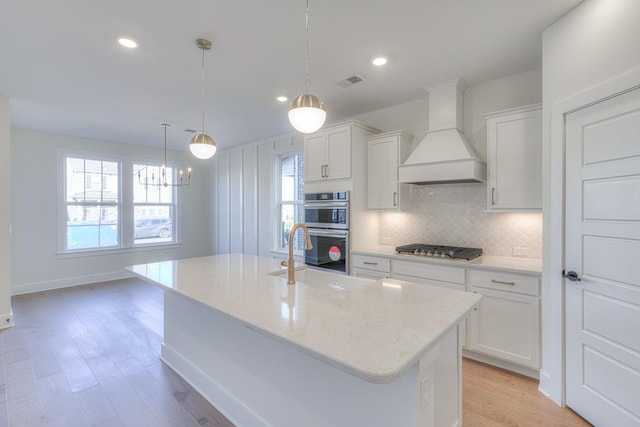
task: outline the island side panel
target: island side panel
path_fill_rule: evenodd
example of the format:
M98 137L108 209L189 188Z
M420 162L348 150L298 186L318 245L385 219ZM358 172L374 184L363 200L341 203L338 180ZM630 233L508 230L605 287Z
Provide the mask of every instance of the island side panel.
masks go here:
M419 394L420 380L420 367L417 363L395 382L388 384L374 384L353 376L311 357L287 344L267 336L188 298L167 290L165 294L165 331L162 359L238 426L352 426L357 425L380 426L396 425L407 426L434 426L432 418L419 423L421 407ZM440 349L438 354L455 357L456 352ZM447 378L459 385L459 378ZM440 386L436 375L434 387ZM431 409L439 404L437 399ZM457 339L457 328L453 334ZM456 425L448 422L447 427Z

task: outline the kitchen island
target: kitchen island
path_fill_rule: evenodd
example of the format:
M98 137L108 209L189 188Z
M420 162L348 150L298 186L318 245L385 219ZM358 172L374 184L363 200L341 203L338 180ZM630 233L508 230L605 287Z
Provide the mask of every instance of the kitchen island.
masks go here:
M296 285L287 285L286 273L277 260L241 254L231 254L128 266L129 271L149 282L165 289L165 329L161 358L238 426L452 426L461 424L461 352L459 336L460 324L482 298L477 294L388 279L375 281L313 270L298 270Z

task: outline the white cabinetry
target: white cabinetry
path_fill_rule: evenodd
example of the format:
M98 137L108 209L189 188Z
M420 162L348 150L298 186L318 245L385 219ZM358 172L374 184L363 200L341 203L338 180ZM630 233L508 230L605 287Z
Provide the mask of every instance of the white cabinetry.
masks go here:
M501 111L484 115L487 120L487 160L488 164L487 211L516 211L541 209L542 182L541 178L542 160L542 118L540 103L534 105Z
M395 131L382 134L373 135L367 138L367 203L368 209L377 210L399 210L407 207L410 200L410 184L398 184L398 165L404 162L409 154L412 136L402 131Z
M479 306L473 313L469 323L468 349L538 370L539 366L539 341L540 319L539 296L539 277L512 273L473 270L468 269L468 289L482 294L483 298Z
M358 277L374 279L386 278L390 278L390 259L388 258L364 255L357 254L353 254L351 261L351 274Z
M337 127L329 127L310 135L305 136L304 141L305 177L305 182L316 181L320 181L328 179L346 179L351 177L351 131L352 129L350 125L342 125Z
M461 290L465 290L465 269L463 268L449 266L432 263L428 263L404 261L392 259L391 278L400 280L404 280Z

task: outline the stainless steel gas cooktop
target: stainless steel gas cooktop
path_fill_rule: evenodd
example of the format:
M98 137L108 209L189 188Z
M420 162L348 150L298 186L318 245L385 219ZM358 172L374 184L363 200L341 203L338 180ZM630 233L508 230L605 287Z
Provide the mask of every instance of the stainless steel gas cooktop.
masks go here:
M431 257L444 258L461 259L470 260L478 257L482 255L482 249L478 248L473 248L457 247L426 244L419 244L415 243L396 247L395 249L397 253Z

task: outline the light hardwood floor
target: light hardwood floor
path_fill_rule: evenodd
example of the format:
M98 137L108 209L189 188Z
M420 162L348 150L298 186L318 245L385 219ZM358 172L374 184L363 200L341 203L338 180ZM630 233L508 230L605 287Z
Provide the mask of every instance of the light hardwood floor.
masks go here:
M49 426L233 426L230 422L184 381L158 360L163 330L163 294L161 290L136 279L123 280L13 297L12 304L16 326L0 332L0 342L2 369L0 373L0 426L24 427ZM465 359L463 366L464 427L479 426L589 426L569 409L560 408L537 392L535 381Z

